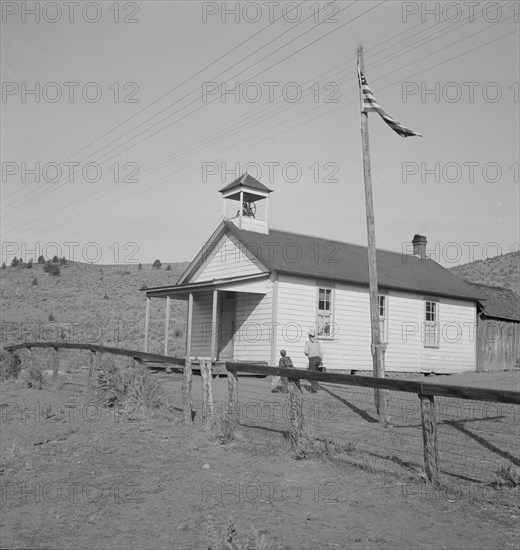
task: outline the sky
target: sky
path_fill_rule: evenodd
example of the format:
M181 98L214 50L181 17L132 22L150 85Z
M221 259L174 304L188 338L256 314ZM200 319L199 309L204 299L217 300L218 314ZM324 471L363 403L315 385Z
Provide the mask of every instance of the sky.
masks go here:
M2 0L1 45L2 104L1 147L1 225L2 261L58 255L69 259L103 264L188 261L194 257L222 220L222 199L219 190L246 170L270 188L269 227L362 245L367 242L356 54L359 43L363 44L366 79L380 105L391 116L424 137L401 138L375 113L368 113L377 248L410 253L413 234L426 235L430 257L447 267L515 251L519 249L519 129L519 2L302 1L222 2L179 1L13 2Z

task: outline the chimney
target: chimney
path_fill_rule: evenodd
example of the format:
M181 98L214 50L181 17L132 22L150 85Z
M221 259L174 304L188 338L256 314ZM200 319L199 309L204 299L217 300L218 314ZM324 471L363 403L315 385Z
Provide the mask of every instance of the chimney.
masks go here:
M413 254L417 256L422 260L426 260L426 250L427 240L425 236L420 235L416 234L412 240L413 250Z

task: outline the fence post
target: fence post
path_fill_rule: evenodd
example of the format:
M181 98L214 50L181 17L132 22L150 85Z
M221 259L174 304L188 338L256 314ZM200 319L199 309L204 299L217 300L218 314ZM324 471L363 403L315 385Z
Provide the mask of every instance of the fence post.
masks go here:
M55 347L54 348L53 347L54 351L53 372L53 383L56 387L58 386L59 366L59 348Z
M211 429L213 424L213 407L211 365L211 359L200 359L200 366L202 378L203 408L202 411L202 421L204 424L207 431Z
M184 369L183 386L182 393L183 407L184 425L192 425L192 409L193 405L192 396L192 373L191 358L186 356L186 359Z
M28 363L27 367L28 372L32 372L33 368L33 359L31 346L27 348L28 354Z
M238 421L239 404L238 399L238 382L237 371L233 371L227 370L228 390L228 402L226 414L226 418L224 424L224 436L230 439L233 437Z
M293 379L289 379L288 383L289 389L290 413L290 418L289 435L292 447L296 453L297 458L301 458L305 456L304 441L302 440L304 427L302 406L303 396L301 391Z
M88 392L89 398L91 397L92 393L92 380L95 364L95 356L96 352L93 350L91 350L89 356L89 362L88 383Z
M421 405L421 418L424 449L424 456L425 472L428 479L435 487L439 487L438 451L434 396L419 394Z

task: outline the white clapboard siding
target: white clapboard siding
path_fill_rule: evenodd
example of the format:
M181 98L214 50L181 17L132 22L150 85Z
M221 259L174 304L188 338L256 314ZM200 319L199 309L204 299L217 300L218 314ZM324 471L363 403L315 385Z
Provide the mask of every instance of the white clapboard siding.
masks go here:
M440 331L438 348L425 348L421 341L421 371L446 372L444 373L476 370L476 347L475 336L476 316L475 309L467 306L465 302L458 300L441 298L439 302L439 325Z
M272 307L272 283L268 282L266 295L256 294L237 293L236 302L236 315L235 324L236 330L234 340L234 360L269 361L271 348L270 328ZM218 314L217 316L217 328L212 328L212 291L195 295L193 306L193 317L191 355L195 357L203 356L209 356L211 351L211 339L212 329L217 331L217 353L218 351Z
M387 309L388 325L387 348L385 356L385 369L390 372L394 371L401 372L420 372L420 339L415 334L419 326L423 305L419 295L394 291L390 291L387 298Z
M237 293L236 312L236 328L234 344L234 360L270 361L271 345L272 338L271 333L272 328L271 324L272 310L272 282L268 280L267 291L266 295L255 294Z
M324 342L325 357L324 362L327 369L358 370L367 370L372 368L372 357L370 352L371 340L371 329L369 311L369 296L366 288L353 285L336 285L334 293L334 321L337 328L334 341Z
M287 353L291 358L296 368L307 368L309 362L303 352L309 328L315 326L316 318L316 288L312 281L304 281L295 277L285 276L280 276L278 284L278 296L276 336L276 362L278 362L281 349L285 349Z
M212 292L198 293L194 295L193 307L192 326L191 356L196 357L209 357L211 352L212 311Z
M207 256L200 267L189 282L198 282L260 273L267 271L254 256L254 251L247 251L236 239L233 235L225 234L220 240L210 255L209 251Z
M387 295L387 351L385 357L385 367L388 372L459 372L476 369L475 340L468 325L475 322L475 305L470 302L445 298L439 301L440 344L438 349L425 348L422 336L424 316L424 297L417 294L395 291L389 291ZM330 370L372 370L370 312L368 288L344 284L336 284L334 290L334 340L322 340L325 367ZM278 304L277 357L280 349L285 348L297 367L306 368L307 360L303 353L308 331L316 323L316 299L317 287L315 281L281 275L278 288Z

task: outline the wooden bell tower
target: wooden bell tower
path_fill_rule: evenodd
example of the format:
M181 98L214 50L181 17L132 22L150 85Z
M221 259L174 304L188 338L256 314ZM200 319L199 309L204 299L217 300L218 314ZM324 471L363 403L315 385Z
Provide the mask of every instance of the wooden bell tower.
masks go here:
M222 195L223 201L223 217L233 223L240 229L268 234L268 201L270 193L273 191L251 176L247 172L219 191Z

